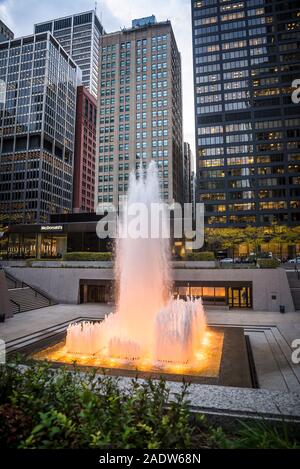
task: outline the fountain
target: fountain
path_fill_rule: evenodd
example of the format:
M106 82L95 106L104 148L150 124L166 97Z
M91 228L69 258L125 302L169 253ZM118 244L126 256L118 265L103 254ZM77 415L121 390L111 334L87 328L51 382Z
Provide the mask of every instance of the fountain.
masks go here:
M121 370L155 371L172 374L201 375L217 377L219 373L223 344L224 332L207 328L204 310L201 299L186 298L186 300L171 298L170 242L167 224L169 220L160 200L159 181L156 164L151 162L145 174L140 171L137 178L132 172L130 179L127 207L120 216L116 246L116 255L115 272L117 297L116 312L107 315L102 322L82 322L70 325L67 330L66 340L37 354L35 358L48 360L60 363L71 363L75 361L79 364ZM140 227L155 227L156 237L152 232L137 236L132 228L136 224ZM163 207L153 218L153 205ZM137 223L135 210L136 204L141 208Z
M88 355L98 355L128 361L147 359L152 363L193 363L205 334L205 316L201 300L189 300L169 299L171 282L170 278L169 239L162 234L167 232L167 218L162 209L160 232L157 237L149 235L135 239L128 235L128 230L136 215L130 215L130 211L124 209L119 226L119 234L117 242L116 273L118 295L117 312L106 317L102 324L74 324L68 327L66 345L67 352ZM142 172L137 179L133 173L131 176L128 197L128 209L132 208L135 204L143 204L145 210L141 212L140 223L149 228L152 222L158 223L158 220L151 220L151 204L160 204L159 191L159 182L156 165L152 162L149 166L144 178Z

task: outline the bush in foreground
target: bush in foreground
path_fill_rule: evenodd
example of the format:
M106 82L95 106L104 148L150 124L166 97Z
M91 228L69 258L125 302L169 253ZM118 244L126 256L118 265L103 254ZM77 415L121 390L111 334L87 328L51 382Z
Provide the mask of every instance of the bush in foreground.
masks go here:
M47 365L32 365L21 369L14 364L4 366L0 366L0 448L17 448L60 449L67 448L128 449L132 448L151 449L180 449L234 447L270 447L297 448L296 438L286 429L273 430L263 427L241 427L240 434L229 435L220 428L211 428L203 417L193 418L189 410L187 398L188 386L183 384L180 392L171 399L166 381L142 381L132 380L130 385L123 389L116 378L99 375L95 372L81 373L75 368L72 372L62 368L54 370Z
M164 381L146 381L143 385L133 380L127 390L120 388L117 379L92 372L83 375L75 369L72 373L62 368L55 370L45 365L31 366L22 372L12 364L0 368L0 447L38 448L192 448L201 439L201 435L190 422L190 416L187 405L184 401L188 386L183 386L181 391L172 402L168 403L170 394Z

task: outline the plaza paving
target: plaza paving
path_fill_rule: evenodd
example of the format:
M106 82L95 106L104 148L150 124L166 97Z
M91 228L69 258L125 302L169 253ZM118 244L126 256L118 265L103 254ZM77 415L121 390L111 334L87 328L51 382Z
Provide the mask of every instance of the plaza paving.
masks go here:
M283 314L276 313L233 310L229 311L207 311L208 324L231 326L235 327L244 326L245 334L249 336L256 368L259 388L277 391L293 391L300 395L300 364L293 364L291 359L292 351L291 343L295 339L300 339L300 312ZM11 319L0 325L0 338L6 342L8 351L18 348L18 344L23 344L24 338L28 337L30 341L35 341L44 334L64 330L69 322L82 318L100 319L113 310L114 306L94 304L86 305L57 305L16 315Z

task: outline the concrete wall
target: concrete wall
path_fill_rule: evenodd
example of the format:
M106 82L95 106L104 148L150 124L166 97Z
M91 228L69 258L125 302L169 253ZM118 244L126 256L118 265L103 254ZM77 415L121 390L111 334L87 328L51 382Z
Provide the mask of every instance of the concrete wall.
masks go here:
M60 303L71 304L77 304L79 301L79 291L80 279L103 279L108 280L113 279L113 269L107 269L57 268L7 268L7 271L16 278L24 281L30 285L41 290Z
M196 281L239 281L252 282L253 286L253 309L257 311L270 311L274 312L279 311L279 306L284 305L287 312L294 312L294 306L285 270L280 268L276 269L177 269L173 269L173 274L174 280L187 282ZM45 292L58 301L62 303L78 303L79 297L79 289L80 279L96 279L111 280L115 277L112 269L66 268L22 268L10 267L6 269L15 277ZM276 300L272 300L272 296L276 296Z
M72 261L50 260L35 260L31 259L29 260L7 260L1 261L2 267L48 267L55 268L64 267L87 268L113 268L113 261ZM188 268L192 269L199 268L212 269L216 267L216 261L173 261L172 264L173 268Z
M200 268L201 269L212 269L216 267L216 262L214 261L173 261L172 264L173 268L196 269Z
M274 312L279 311L280 305L284 305L287 312L293 312L295 311L290 289L288 282L286 270L279 268L277 269L207 269L203 270L191 269L178 269L174 270L174 280L181 281L227 281L252 282L253 288L253 309L257 311L270 311ZM272 296L276 296L276 300L272 300Z
M7 283L5 273L2 271L0 271L0 315L4 314L5 318L6 319L7 319L13 316L12 308L9 295Z

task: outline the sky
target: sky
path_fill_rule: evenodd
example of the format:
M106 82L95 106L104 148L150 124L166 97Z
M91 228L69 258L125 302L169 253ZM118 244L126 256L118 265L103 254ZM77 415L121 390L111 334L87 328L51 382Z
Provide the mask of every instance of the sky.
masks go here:
M192 48L191 15L191 0L98 0L97 12L107 33L126 27L131 27L131 19L155 15L158 21L171 20L177 42L182 58L183 102L184 140L191 144L193 155L195 153L194 106ZM33 33L33 23L43 22L51 19L94 9L96 0L0 0L0 17L14 32L16 37Z

